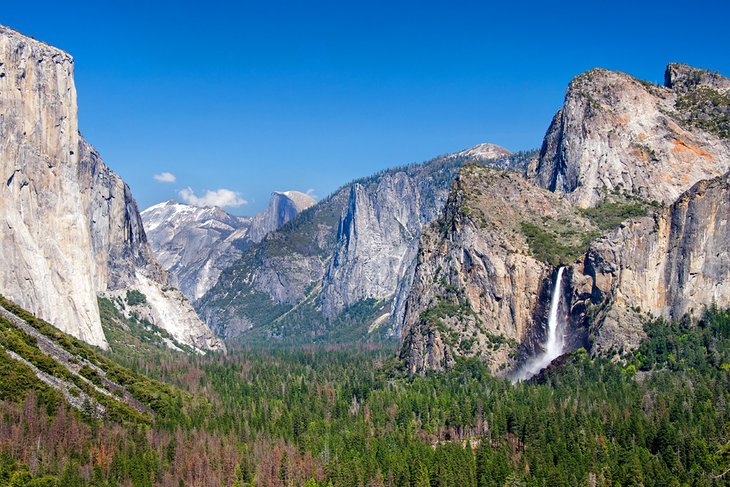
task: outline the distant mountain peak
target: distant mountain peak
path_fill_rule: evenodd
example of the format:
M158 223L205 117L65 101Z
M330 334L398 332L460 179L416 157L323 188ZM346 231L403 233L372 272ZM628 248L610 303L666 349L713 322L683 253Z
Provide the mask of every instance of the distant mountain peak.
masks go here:
M495 144L487 143L482 143L473 147L456 153L455 156L467 157L476 159L481 161L506 157L510 156L513 153L505 148Z
M299 191L290 190L288 191L276 191L272 192L272 200L278 195L283 196L287 198L293 202L299 212L304 210L312 206L317 203L317 200L310 195Z
M242 255L242 249L253 242L257 242L289 221L302 211L316 204L316 200L306 193L291 190L272 192L267 209L252 217L233 216L220 207L199 207L172 200L168 200L149 207L141 213L145 230L160 263L172 276L174 281L191 300L199 299L218 279L222 270Z

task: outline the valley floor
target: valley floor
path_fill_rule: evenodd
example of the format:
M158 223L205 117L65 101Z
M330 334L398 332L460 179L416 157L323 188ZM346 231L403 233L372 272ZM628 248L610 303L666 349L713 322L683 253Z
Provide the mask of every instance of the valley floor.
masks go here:
M513 384L490 376L486 367L476 361L462 360L452 372L413 378L403 376L392 348L378 346L263 349L238 347L227 354L200 356L162 352L136 355L111 351L114 360L178 391L144 398L155 413L152 421L101 418L69 407L26 375L9 355L0 352L0 485L152 485L399 486L608 485L615 486L728 485L730 462L730 313L712 310L698 324L654 322L646 325L649 340L618 362L591 358L581 349L530 383Z

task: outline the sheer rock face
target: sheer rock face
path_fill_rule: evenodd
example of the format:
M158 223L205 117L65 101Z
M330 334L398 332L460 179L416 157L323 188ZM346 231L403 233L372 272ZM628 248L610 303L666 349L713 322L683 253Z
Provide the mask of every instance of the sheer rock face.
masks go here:
M170 273L173 283L179 287L188 298L194 301L200 298L215 285L224 269L241 257L243 251L252 243L259 242L265 235L287 223L298 214L317 202L310 196L297 191L273 192L267 209L254 217L241 217L232 215L217 207L200 207L169 201L152 206L142 212L142 218L154 252L162 266Z
M687 101L686 95L705 88L727 92L728 78L681 65L670 65L667 71L667 88L640 81L624 73L595 69L576 77L569 86L563 107L554 118L545 137L538 164L529 171L529 176L537 184L564 195L568 200L582 207L594 206L613 190L625 190L649 200L670 204L697 181L722 175L730 168L730 141L721 138L723 119L715 113L706 113ZM714 133L700 128L711 122L721 125ZM710 117L710 121L703 121L702 117Z
M572 206L557 195L533 185L516 174L477 166L466 166L462 170L452 189L442 217L425 228L420 240L413 282L406 299L400 355L412 374L451 367L456 356L476 356L488 363L493 372L505 371L514 361L520 348L535 350L545 327L553 267L532 256L521 225L526 222L571 220L577 234L594 230Z
M401 172L382 178L375 187L369 191L361 184L355 184L351 187L349 199L338 227L338 244L324 278L324 286L321 299L323 312L326 317L333 318L344 308L367 298L383 299L392 297L409 264L415 255L419 234L424 223L435 218L435 213L446 198L446 189L435 194L436 200L421 201L422 189L419 184L429 184L426 180L418 181Z
M593 243L584 261L573 269L576 283L572 284L574 308L586 305L592 301L599 311L596 316L594 347L596 351L605 351L635 348L642 337L639 312L672 320L679 320L686 314L696 316L706 308L714 304L720 307L730 307L730 174L718 178L701 181L683 195L672 205L658 211L655 215L628 221L608 236Z
M79 173L84 205L90 228L93 255L95 260L95 284L98 293L112 296L125 295L127 290L134 289L146 295L146 305L142 307L144 318L168 332L179 342L204 350L224 348L222 343L200 319L189 300L170 284L167 275L155 258L143 228L143 223L135 201L127 184L103 162L99 153L82 138L80 142L79 153L80 160Z
M101 326L96 298L95 273L89 226L84 210L81 186L77 176L79 168L79 137L77 129L76 93L73 78L73 59L68 54L0 26L0 168L2 175L0 202L0 254L3 262L0 266L0 292L45 320L87 342L102 347L108 346Z
M137 206L130 189L119 176L106 166L98 152L84 138L79 139L79 170L78 177L81 187L83 203L89 222L95 266L96 289L103 291L110 290L127 289L134 282L137 271L147 275L156 281L167 284L166 276L155 260L147 241Z
M219 348L221 344L195 314L191 305L181 295L164 297L167 280L164 272L155 261L146 239L136 204L127 185L104 164L99 155L79 134L72 58L67 54L0 26L0 167L4 174L0 212L4 229L0 235L3 260L0 272L0 292L67 332L91 344L107 347L100 321L96 295L136 289L149 293L150 320L183 342L201 348Z
M342 309L364 299L391 299L395 294L402 280L406 280L404 293L412 276L411 264L415 257L422 228L427 223L436 219L448 196L448 186L435 184L431 176L415 177L404 172L397 172L383 176L377 183L367 188L361 184L351 186L349 199L338 226L337 247L325 274L321 302L324 315L329 318L336 316ZM502 158L507 159L511 153L504 148L491 144L481 144L475 147L455 154L449 157L482 162ZM394 307L396 317L403 314L399 307L401 301L396 299Z

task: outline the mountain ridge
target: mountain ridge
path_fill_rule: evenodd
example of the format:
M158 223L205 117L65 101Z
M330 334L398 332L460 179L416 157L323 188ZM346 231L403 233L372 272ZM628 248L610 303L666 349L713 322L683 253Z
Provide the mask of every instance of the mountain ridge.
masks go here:
M223 336L236 336L254 327L271 326L277 336L284 330L303 327L290 314L281 319L293 306L306 313L296 315L297 320L309 323L304 329L325 327L347 309L367 300L390 301L395 299L399 280L410 271L407 264L384 278L383 285L358 284L355 278L345 285L349 278L363 272L376 273L387 253L393 253L395 261L402 263L413 251L414 236L418 234L423 222L433 219L444 200L456 168L471 158L461 152L437 157L422 163L395 167L348 183L249 249L241 259L224 272L217 285L195 304L209 324ZM347 215L358 212L358 202L372 207L369 211L375 230L370 233L374 240L347 243L346 234L367 236L368 232L350 232L346 227L356 221ZM492 163L522 171L534 153L526 152L511 154L498 146L484 145L480 149L497 151L501 158L488 160ZM384 231L401 229L407 220L412 228L404 234ZM364 252L358 257L348 253L356 248ZM353 203L352 194L363 196ZM373 312L383 316L378 305Z

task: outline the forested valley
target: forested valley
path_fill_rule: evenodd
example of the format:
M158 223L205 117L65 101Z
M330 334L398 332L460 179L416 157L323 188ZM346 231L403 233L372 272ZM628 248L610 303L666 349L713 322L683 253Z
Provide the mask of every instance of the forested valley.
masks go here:
M604 485L619 486L728 485L730 462L730 312L711 309L697 323L653 321L644 325L648 338L638 350L611 359L592 357L580 348L529 382L514 384L491 376L484 365L475 360L463 360L450 372L411 378L401 372L392 345L279 348L268 350L240 347L223 354L189 355L160 351L134 355L126 352L110 352L108 358L156 380L146 383L141 399L154 411L152 419L99 417L91 411L73 409L4 353L0 353L2 376L0 380L0 483L10 485L56 486L157 485L403 486ZM11 330L3 330L6 349Z

